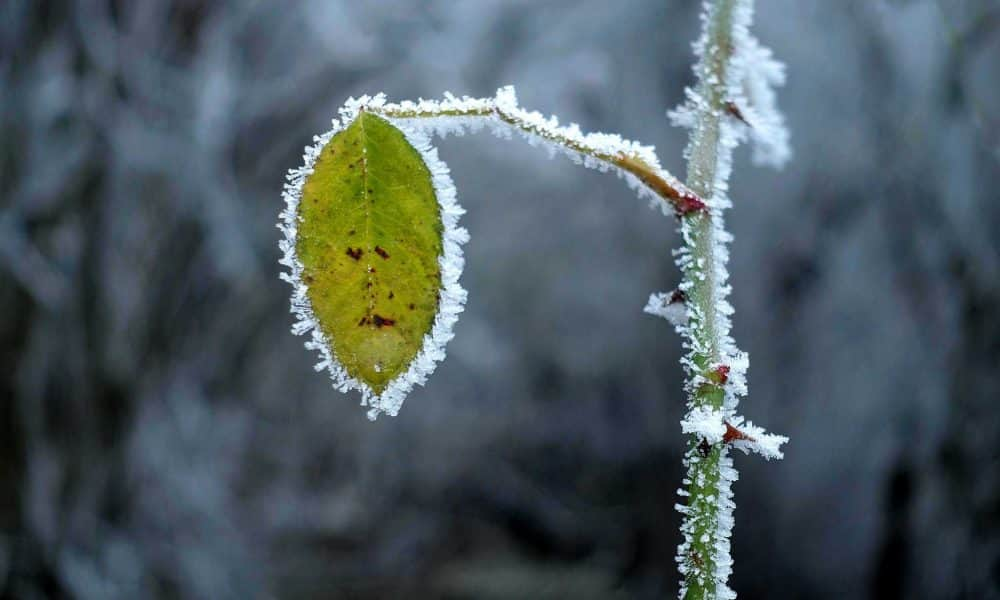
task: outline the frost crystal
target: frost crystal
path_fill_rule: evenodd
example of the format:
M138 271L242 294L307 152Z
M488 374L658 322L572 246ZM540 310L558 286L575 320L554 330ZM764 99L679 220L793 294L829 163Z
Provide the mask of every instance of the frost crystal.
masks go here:
M668 321L679 331L683 331L686 327L688 323L688 319L687 308L681 292L677 291L669 294L663 293L657 293L651 294L647 303L643 310L645 313L663 317Z
M334 119L331 130L313 139L314 144L305 148L302 167L289 170L283 194L286 205L280 216L278 227L285 234L279 245L283 255L279 262L291 270L279 276L292 285L291 311L297 318L291 329L294 335L312 334L304 346L319 353L320 360L315 367L317 371L328 370L335 388L344 392L357 388L362 394L362 405L369 406L368 417L373 420L381 413L396 416L406 396L415 385L423 385L445 355L445 346L453 336L453 327L464 307L467 295L458 282L465 263L461 247L468 239L468 232L457 224L464 211L457 202L456 191L447 166L440 160L425 133L391 119L421 156L431 175L444 229L443 252L439 259L442 281L438 311L430 333L424 337L423 346L406 371L392 381L381 394L375 394L369 386L349 375L333 354L333 346L322 331L314 315L302 276L303 267L296 254L298 209L305 180L311 175L319 153L334 135L351 123L362 109L378 111L386 102L383 94L348 100L340 111L340 120Z

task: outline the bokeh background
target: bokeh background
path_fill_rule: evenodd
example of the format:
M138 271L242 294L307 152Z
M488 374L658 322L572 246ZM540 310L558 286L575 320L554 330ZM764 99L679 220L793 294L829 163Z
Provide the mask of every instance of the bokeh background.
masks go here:
M277 217L284 174L348 96L384 91L396 99L458 94L491 95L500 84L515 83L524 106L656 145L666 166L681 174L686 132L670 128L664 115L692 80L690 43L697 35L699 2L692 0L278 2L166 0L0 1L0 598L662 598L676 595L677 496L682 470L680 341L665 322L640 312L649 294L676 286L674 222L651 211L618 181L525 145L480 135L440 142L466 209L469 304L438 373L408 399L400 416L369 423L356 395L337 394L289 329L288 286L278 279ZM753 169L744 150L737 154L732 209L735 337L752 358L746 416L792 438L782 463L739 455L733 585L744 598L996 599L1000 596L1000 7L996 0L763 0L754 30L788 65L789 82L779 95L793 134L796 157L783 172Z

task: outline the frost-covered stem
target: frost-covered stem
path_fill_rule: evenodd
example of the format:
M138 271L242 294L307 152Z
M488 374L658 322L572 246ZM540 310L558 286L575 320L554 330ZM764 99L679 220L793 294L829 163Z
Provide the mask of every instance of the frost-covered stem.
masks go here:
M600 134L583 135L575 124L561 128L554 119L543 119L538 113L528 112L517 106L512 87L500 90L495 98L478 99L472 98L456 98L447 94L444 102L426 101L393 104L369 105L366 109L393 119L413 120L436 119L452 119L460 122L481 119L495 120L517 130L528 136L534 136L564 150L630 174L643 186L668 204L680 216L706 210L700 197L660 167L654 156L645 156L647 148L617 137ZM636 148L633 153L625 148Z
M688 375L689 409L722 411L725 398L724 384L712 371L722 358L718 306L725 295L717 278L720 267L724 267L725 256L721 256L717 230L722 230L722 207L711 202L717 191L721 155L732 151L721 144L721 128L727 100L727 73L733 46L733 11L736 0L714 0L707 10L697 93L699 97L687 152L688 162L687 185L700 197L708 199L711 210L686 216L682 228L688 260L683 261L684 290L688 297L689 335ZM727 531L731 524L719 521L732 519L725 505L731 503L729 485L732 466L726 443L706 444L703 437L696 434L691 437L685 460L687 471L685 480L687 504L679 509L684 515L683 532L686 538L677 557L684 582L681 592L685 600L712 600L734 596L725 583L731 569Z

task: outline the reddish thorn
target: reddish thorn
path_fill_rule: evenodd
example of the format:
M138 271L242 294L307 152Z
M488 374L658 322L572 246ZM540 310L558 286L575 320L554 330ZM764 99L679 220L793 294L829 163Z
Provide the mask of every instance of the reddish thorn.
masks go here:
M707 208L706 204L699 198L693 194L689 193L682 193L676 200L674 204L676 212L682 217L691 213L705 211Z
M723 442L728 444L739 440L756 441L726 421L726 431L723 437Z
M730 370L730 366L726 365L720 365L713 371L717 377L719 384L723 384L727 383Z
M724 104L725 109L729 114L743 123L748 126L750 126L749 122L747 121L739 107L735 103L731 101L726 101Z

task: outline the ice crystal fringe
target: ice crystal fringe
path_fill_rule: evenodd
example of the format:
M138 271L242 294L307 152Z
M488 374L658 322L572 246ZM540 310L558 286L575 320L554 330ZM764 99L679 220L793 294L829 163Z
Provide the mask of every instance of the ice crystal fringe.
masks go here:
M317 157L330 139L353 121L361 110L370 109L376 112L385 104L385 96L380 95L349 100L340 111L340 120L333 119L331 130L314 138L314 144L305 148L302 167L289 170L283 194L286 205L278 225L285 235L278 245L283 254L279 262L291 270L279 276L292 285L291 311L297 319L291 330L296 335L311 334L304 346L319 353L320 360L315 367L317 371L328 371L335 388L344 392L355 389L362 393L361 404L369 407L368 417L373 420L381 413L396 416L406 396L415 385L423 385L445 355L445 345L453 338L453 327L463 309L468 295L458 282L465 263L461 246L468 240L468 232L457 224L464 211L457 202L456 191L447 166L441 160L425 133L397 121L390 119L419 153L430 172L444 230L442 254L439 258L442 281L438 310L430 333L425 335L422 347L406 371L390 382L382 394L375 394L368 385L350 376L334 356L332 343L323 333L313 312L302 276L303 267L296 253L298 208L304 183L312 173Z
M736 598L735 592L726 585L731 572L730 540L734 507L731 486L738 476L729 453L730 445L745 452L756 452L767 458L781 458L780 445L788 439L767 433L736 415L738 400L746 394L746 372L749 365L748 356L737 348L730 334L733 309L727 300L730 290L727 267L732 236L725 230L723 212L732 205L727 193L734 147L749 138L754 144L754 162L779 167L790 157L787 131L775 105L773 86L784 83L784 68L749 33L752 14L752 0L719 0L704 3L701 36L693 45L698 60L694 69L700 85L697 89L686 89L684 105L668 113L673 124L692 129L691 141L684 155L692 166L688 175L701 180L709 174L698 169L715 167L705 200L710 221L708 229L699 229L691 219L683 219L679 229L685 245L675 253L676 261L685 276L679 290L691 297L696 288L702 288L707 304L691 301L685 306L686 324L678 326L685 338L686 356L681 360L687 373L688 413L681 423L682 431L695 439L684 458L688 473L685 484L699 490L697 495L685 491L689 504L677 506L684 517L681 542L676 559L683 579L678 596L686 598L692 584L709 600ZM695 159L698 141L705 141L704 128L718 122L718 137L710 154L715 164L706 166ZM706 494L706 470L699 467L709 458L712 447L718 448L716 482ZM717 408L697 395L706 384L723 386L723 399ZM729 28L719 36L728 39L728 47L713 37L713 27L721 27L723 10L731 10ZM647 311L667 317L664 297L651 296ZM711 556L696 556L695 542L711 549ZM718 362L705 368L698 366L698 358L713 357ZM708 243L702 255L691 252L699 243ZM703 373L725 373L712 381ZM727 440L731 428L738 433Z

